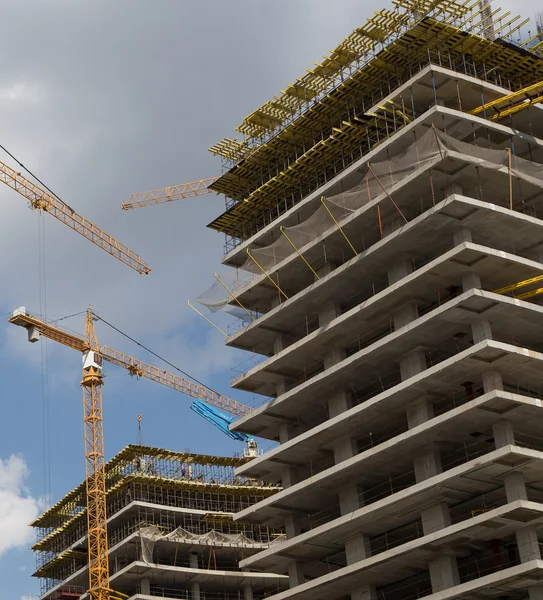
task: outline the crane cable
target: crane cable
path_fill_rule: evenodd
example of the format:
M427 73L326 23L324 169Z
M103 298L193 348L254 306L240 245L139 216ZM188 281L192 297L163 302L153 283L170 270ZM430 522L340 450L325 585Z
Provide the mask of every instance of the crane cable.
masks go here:
M41 389L42 411L42 435L43 465L44 491L44 497L48 503L51 496L51 458L50 435L50 411L49 394L48 365L48 348L47 343L40 345L41 363ZM47 278L46 261L46 244L45 221L40 213L38 220L38 262L39 266L38 279L40 313L47 315L47 287L46 282Z
M73 213L74 209L67 204L54 192L28 168L20 161L4 146L0 144L0 148L5 152L25 171L39 183L48 191L60 202Z
M100 316L93 312L94 317L102 322L114 330L140 347L154 356L185 376L193 381L219 395L222 395L217 392L208 386L164 358L144 345L133 338L118 328L111 324Z
M41 349L42 379L41 383L42 389L42 435L43 457L44 495L48 502L51 494L51 459L50 436L50 412L48 388L48 371L47 364L48 360L47 345ZM40 313L47 316L47 293L46 246L45 225L39 218L38 223L38 235L39 291ZM66 203L33 172L27 167L12 153L4 146L0 144L0 148L26 172L70 211L76 212Z

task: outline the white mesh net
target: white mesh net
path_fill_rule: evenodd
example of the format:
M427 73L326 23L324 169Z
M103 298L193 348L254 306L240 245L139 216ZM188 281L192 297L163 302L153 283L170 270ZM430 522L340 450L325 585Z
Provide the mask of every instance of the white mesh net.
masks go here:
M243 546L252 545L263 545L241 533L234 533L232 534L211 530L203 534L195 534L188 531L182 527L178 527L171 532L163 535L157 526L147 526L140 529L139 534L141 541L143 560L148 563L152 563L153 559L153 551L155 543L161 540L167 540L177 542L195 542L201 544L208 544L213 545L218 543L222 544Z
M401 153L389 159L367 165L365 172L360 174L360 181L350 189L324 199L326 206L321 203L309 218L294 226L284 227L276 240L267 246L250 249L251 254L239 269L220 274L220 278L225 285L216 282L195 300L213 312L224 311L246 321L251 319L241 307L231 306L233 295L251 282L256 276L260 276L299 251L303 253L308 245L336 230L337 226L334 219L341 225L347 217L370 202L384 199L393 186L419 169L427 167L451 157L484 169L498 169L509 165L510 156L508 150L490 149L456 139L433 127ZM512 171L514 175L543 188L543 166L512 155Z

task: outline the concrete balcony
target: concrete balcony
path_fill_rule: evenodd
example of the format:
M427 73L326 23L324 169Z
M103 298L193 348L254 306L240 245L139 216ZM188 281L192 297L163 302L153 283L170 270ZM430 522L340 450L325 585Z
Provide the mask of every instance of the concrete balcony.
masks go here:
M481 94L488 98L495 98L507 93L507 90L465 74L436 65L429 65L411 78L409 82L392 91L386 98L402 104L402 93L411 97L411 91L419 99L418 118L412 123L373 149L365 156L348 167L319 189L309 195L291 209L235 248L223 258L223 263L236 267L243 263L246 258L245 249L251 245L261 246L272 243L277 238L279 225L291 225L299 221L298 214L302 220L314 211L322 195L331 196L358 183L360 170L366 162L372 163L386 159L392 149L393 154L405 150L412 141L414 137L435 121L460 136L480 125L494 132L497 138L516 136L519 131L532 131L543 139L543 129L537 126L537 119L530 118L529 111L520 112L521 121L515 121L515 130L505 125L490 122L443 106L435 106L435 97L432 91L433 85L438 85L441 94L449 94L452 101L451 106L457 106L458 89L462 89L462 95L469 105L479 106ZM517 152L524 156L526 139L525 134L517 138L520 145ZM436 112L442 116L438 121L433 116ZM378 105L369 110L377 111ZM537 105L534 110L539 113Z
M543 530L543 506L539 503L518 500L501 507L487 512L382 553L354 563L273 596L273 600L283 600L294 598L301 600L313 600L320 598L330 600L340 600L344 598L346 590L354 590L365 586L382 587L408 577L415 571L427 569L429 564L447 553L459 556L468 555L473 549L471 543L505 537L514 534L519 528L531 525L540 535ZM533 548L528 545L519 552L525 559L521 565L512 565L513 567L530 565L530 570L543 568L543 564L540 560L537 543ZM496 566L495 581L506 573ZM431 594L428 598L442 598L437 594Z
M406 226L397 209L410 223L442 202L452 185L460 185L468 196L481 196L505 208L509 208L509 170L504 166L497 168L482 168L479 159L452 150L442 157L438 155L432 160L413 165L413 171L340 221L343 230L359 252L365 251L380 241L380 231L375 216L376 206L380 208L385 237L393 230ZM330 226L301 248L305 258L316 271L325 264L343 264L353 253L342 234L330 219ZM292 297L311 286L315 277L293 249L291 254L273 266L267 266L266 273L277 279L288 296ZM235 296L242 304L260 313L267 313L277 302L277 290L265 275L259 273L250 283L235 291ZM543 182L538 178L521 176L516 178L518 185L517 196L530 200L523 205L515 201L516 210L536 207L540 215L543 208L541 192ZM458 119L458 114L446 113L451 127L456 124L455 136L472 139L468 121ZM437 113L431 111L416 135L420 136L435 119L437 128L446 126L441 119L436 119ZM513 230L513 239L522 245L522 238ZM419 241L419 252L426 243L421 237ZM534 148L540 149L540 141L533 140ZM531 151L531 160L537 160ZM389 197L394 197L394 203L390 202ZM323 243L327 249L323 253ZM543 149L540 156L543 162ZM462 125L466 130L461 132Z
M273 396L279 384L286 380L288 388L292 388L297 382L309 379L321 360L325 365L327 357L340 350L339 341L348 354L369 346L376 340L384 338L391 333L391 323L395 314L409 303L415 303L419 314L428 312L434 307L447 301L451 295L458 294L462 287L462 279L471 272L469 265L477 265L477 273L485 290L498 289L510 283L513 276L518 282L537 276L543 269L543 264L493 249L468 242L464 242L342 314L303 338L233 380L232 387Z
M452 374L457 367L463 369L448 383L458 387L469 378L480 378L491 362L494 368L505 369L513 381L521 377L524 369L515 372L507 369L507 363L512 356L524 353L539 360L540 354L517 346L539 347L539 339L536 334L543 312L543 307L473 288L456 297L405 326L325 370L236 422L232 429L274 439L278 436L278 428L281 424L305 422L312 418L319 424L329 418L325 401L342 392L349 393L353 390L366 390L367 396L357 398L361 402L385 394L397 394L403 387L435 375L438 381L443 372ZM401 382L400 359L410 352L420 348L436 350L437 362L420 373ZM492 322L494 341L479 342L468 336L466 345L475 344L462 351L455 341L459 337L471 335L470 328L474 321L484 318ZM539 388L542 381L538 373L533 372L525 378L528 387ZM499 343L499 339L514 341L514 345ZM512 330L512 318L518 320ZM484 364L477 358L480 351ZM314 398L321 398L322 402L316 403ZM450 349L443 355L443 347ZM421 393L415 387L413 393Z
M501 206L454 194L434 207L384 238L297 294L271 310L243 329L228 338L227 345L263 354L272 355L277 337L286 335L286 341L300 339L307 335L307 325L316 320L324 305L331 303L353 306L370 298L388 286L387 270L397 264L399 255L406 260L414 260L417 269L437 259L455 246L454 237L467 229L472 231L472 242L493 249L533 260L538 260L538 246L542 240L543 221L534 217L509 210ZM310 272L299 258L298 263ZM469 270L469 262L463 269ZM435 284L443 282L443 278Z

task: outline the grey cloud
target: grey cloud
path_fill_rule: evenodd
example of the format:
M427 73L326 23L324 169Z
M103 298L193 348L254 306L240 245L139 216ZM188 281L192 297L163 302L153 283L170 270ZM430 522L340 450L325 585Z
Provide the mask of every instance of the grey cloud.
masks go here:
M369 15L370 6L353 0L329 2L322 0L235 1L127 0L85 2L81 0L10 0L3 2L3 34L0 40L0 109L2 113L1 141L44 179L70 205L141 254L154 271L147 277L137 275L45 214L48 312L61 315L83 309L90 302L110 320L137 336L149 336L160 349L180 345L180 361L199 355L198 369L239 360L232 351L226 351L213 331L198 337L194 335L196 318L186 306L186 299L197 295L210 283L222 255L223 237L204 227L224 207L222 198L210 196L124 213L118 207L131 193L219 174L221 164L206 149L224 136L231 136L242 118L301 74ZM21 197L4 187L0 189L0 253L1 307L5 311L21 303L38 310L38 216L30 213ZM536 2L523 2L523 12L530 17L536 9ZM199 353L191 353L188 344L199 346ZM169 341L162 341L161 334L170 334ZM210 346L214 355L201 351Z

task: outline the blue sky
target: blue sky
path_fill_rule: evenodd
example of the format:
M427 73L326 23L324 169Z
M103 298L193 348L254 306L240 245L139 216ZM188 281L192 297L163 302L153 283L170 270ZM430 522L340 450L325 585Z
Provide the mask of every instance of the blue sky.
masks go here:
M0 52L0 115L0 143L14 153L71 206L141 254L154 270L147 277L136 274L49 216L30 212L23 198L4 186L0 190L0 312L3 316L20 304L53 318L75 313L92 304L103 317L209 385L227 395L235 367L249 355L224 348L222 337L186 307L186 301L206 289L219 269L224 239L204 226L224 208L223 198L210 196L124 213L118 207L131 193L218 175L221 164L206 149L224 137L231 137L242 118L284 88L364 20L373 5L352 0L277 0L273 3L251 0L180 2L176 0L119 0L115 2L72 0L4 0ZM1 598L18 598L40 590L33 578L34 558L28 547L33 538L24 524L49 502L55 502L84 478L80 355L51 342L28 345L25 332L0 320L0 396L3 408L0 423L0 547ZM106 452L108 458L137 438L137 413L143 416L143 439L146 444L196 452L231 454L242 449L189 410L190 399L151 382L131 380L125 372L109 365L104 393ZM150 362L158 362L98 322L99 341ZM75 331L83 332L83 317L62 322ZM536 2L523 2L524 15L532 17ZM246 402L251 400L245 394L232 392L232 396ZM15 166L2 152L0 160Z

